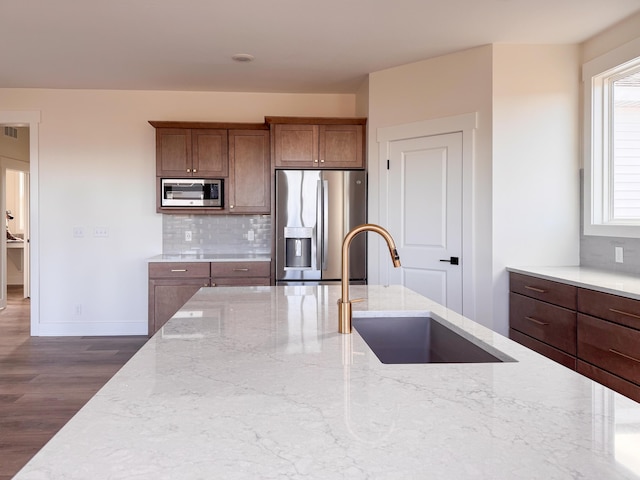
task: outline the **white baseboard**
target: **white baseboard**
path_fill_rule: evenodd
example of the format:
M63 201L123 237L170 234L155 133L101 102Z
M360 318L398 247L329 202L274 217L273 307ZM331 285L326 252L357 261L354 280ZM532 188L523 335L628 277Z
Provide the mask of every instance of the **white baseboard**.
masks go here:
M147 335L148 331L148 325L146 321L144 322L122 322L88 323L42 323L38 325L38 336L130 336Z

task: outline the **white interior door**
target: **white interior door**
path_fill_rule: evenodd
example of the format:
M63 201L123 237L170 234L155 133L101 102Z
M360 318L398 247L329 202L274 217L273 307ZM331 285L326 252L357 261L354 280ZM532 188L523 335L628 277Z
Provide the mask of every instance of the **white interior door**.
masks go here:
M401 269L390 269L389 276L391 283L399 283L459 313L463 312L463 275L464 260L462 256L462 214L463 152L462 133L458 132L393 141L389 143L388 198L387 207L388 229L396 241L402 264Z

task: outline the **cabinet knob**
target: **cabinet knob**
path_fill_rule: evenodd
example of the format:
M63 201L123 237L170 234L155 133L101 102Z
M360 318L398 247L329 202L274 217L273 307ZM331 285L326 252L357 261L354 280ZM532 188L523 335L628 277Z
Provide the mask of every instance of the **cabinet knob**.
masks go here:
M324 163L325 161L326 160L322 159L321 158L320 163Z
M318 163L318 160L316 159L314 159L314 163Z
M191 171L192 170L188 168L187 170L186 168L187 173L190 173Z
M197 171L197 169L193 169L193 173L196 173Z
M233 209L234 207L234 205L230 205L230 209Z

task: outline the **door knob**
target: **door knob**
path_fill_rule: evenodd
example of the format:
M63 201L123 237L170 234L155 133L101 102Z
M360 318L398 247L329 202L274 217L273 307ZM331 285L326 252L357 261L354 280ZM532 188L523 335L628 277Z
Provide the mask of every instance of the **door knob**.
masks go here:
M453 265L459 265L459 257L451 257L448 259L440 259L440 262L447 262Z

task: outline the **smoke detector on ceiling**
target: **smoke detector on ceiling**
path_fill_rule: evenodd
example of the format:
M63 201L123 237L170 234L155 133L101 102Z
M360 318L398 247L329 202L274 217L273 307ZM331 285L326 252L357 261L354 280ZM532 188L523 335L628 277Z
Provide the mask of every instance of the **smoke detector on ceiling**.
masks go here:
M254 60L254 56L249 54L245 54L241 53L242 54L236 54L232 56L232 59L237 62L250 62Z

